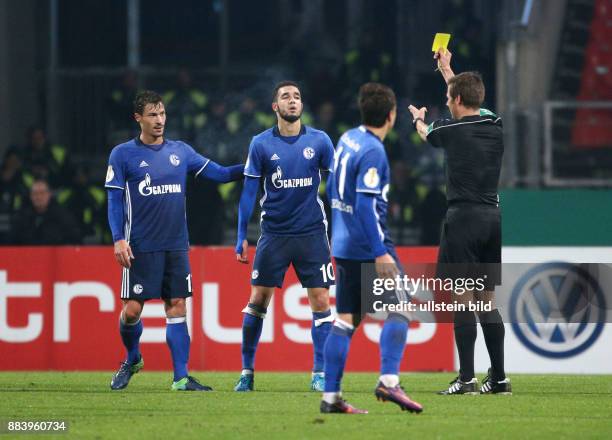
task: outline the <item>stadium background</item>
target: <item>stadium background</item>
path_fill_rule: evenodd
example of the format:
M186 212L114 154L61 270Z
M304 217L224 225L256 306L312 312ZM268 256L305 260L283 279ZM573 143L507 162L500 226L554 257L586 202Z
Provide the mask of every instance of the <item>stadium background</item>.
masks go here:
M421 142L414 132L406 108L409 102L429 107L428 119L446 114L444 85L431 58L431 41L435 31L454 34L450 43L455 71L480 70L487 86L486 105L504 118L506 143L501 192L505 261L542 263L548 261L609 262L612 249L612 190L612 3L608 0L473 1L276 0L249 2L230 0L165 2L160 0L111 0L103 2L67 0L0 2L0 280L0 370L112 370L123 353L117 331L119 271L112 257L102 182L111 146L138 133L131 119L131 99L137 89L152 88L163 93L168 111L167 137L187 140L205 155L225 164L244 160L250 137L275 123L269 105L271 88L276 81L290 77L301 82L306 105L304 122L327 131L335 143L344 129L358 123L355 95L360 84L371 79L392 85L399 98L398 124L386 141L393 176L389 215L392 232L407 261L434 261L440 223L445 211L442 153ZM238 370L240 312L247 297L249 271L233 261L233 245L240 184L217 185L201 182L188 188L188 216L196 293L191 308L192 362L194 369ZM309 313L292 272L264 330L258 365L261 370L307 370L310 364ZM607 326L582 352L558 358L534 352L508 327L508 372L612 373L612 331ZM455 361L451 326L414 323L404 367L410 370L453 370ZM56 217L64 233L52 237L34 234L29 192L32 180L44 176L52 185ZM165 349L161 308L147 307L143 349L149 369L170 370L170 359ZM348 365L352 370L373 371L377 369L376 334L376 325L360 333ZM487 369L486 352L478 351L477 370ZM249 225L249 241L257 240L258 224Z

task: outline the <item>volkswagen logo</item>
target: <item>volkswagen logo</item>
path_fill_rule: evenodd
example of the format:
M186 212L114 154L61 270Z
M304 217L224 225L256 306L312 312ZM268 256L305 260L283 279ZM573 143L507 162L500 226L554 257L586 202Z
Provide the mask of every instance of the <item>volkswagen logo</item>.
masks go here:
M588 349L599 337L603 329L606 316L606 308L605 299L598 281L584 268L577 265L563 262L556 262L538 265L526 272L517 282L510 299L510 316L513 329L519 340L530 350L542 356L552 358L566 358L574 356Z

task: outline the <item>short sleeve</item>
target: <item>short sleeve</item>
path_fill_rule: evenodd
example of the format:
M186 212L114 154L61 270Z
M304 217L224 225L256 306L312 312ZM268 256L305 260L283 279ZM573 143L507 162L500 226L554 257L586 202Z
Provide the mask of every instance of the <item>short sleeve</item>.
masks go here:
M332 171L335 150L334 149L333 144L329 136L325 133L323 133L323 139L321 149L319 168L326 171Z
M485 108L481 108L479 111L480 116L486 118L490 119L494 124L500 127L503 127L502 119L497 114L492 111Z
M253 139L250 144L248 156L245 166L244 175L257 178L262 176L262 164L260 148L259 144Z
M187 144L184 144L186 149L187 161L187 171L190 173L195 173L196 177L203 171L210 161L209 159L196 152L194 148Z
M122 153L119 148L115 147L111 152L109 160L105 182L105 188L110 188L125 189L125 183L126 179L125 172L125 165Z
M499 116L492 111L488 109L484 108L480 108L479 111L479 115L482 117L490 117L494 119L497 119L498 117Z
M386 173L388 165L385 153L382 148L377 148L369 151L361 158L358 165L357 174L356 191L367 193L380 194L382 190L381 186L382 176Z
M442 148L447 144L446 137L448 134L448 129L445 129L445 127L454 121L447 119L440 119L430 124L427 128L427 140L432 146Z

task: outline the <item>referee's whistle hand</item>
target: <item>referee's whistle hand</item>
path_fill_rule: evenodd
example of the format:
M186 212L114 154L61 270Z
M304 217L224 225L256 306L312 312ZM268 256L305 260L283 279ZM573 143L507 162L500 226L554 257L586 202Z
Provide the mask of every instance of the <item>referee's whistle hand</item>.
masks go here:
M134 256L130 247L126 240L119 240L114 243L114 254L115 258L121 266L129 269L131 266L131 259L134 259Z
M236 249L237 251L236 255L237 261L244 264L248 264L249 263L248 256L248 242L247 240L243 240L241 248L239 247Z

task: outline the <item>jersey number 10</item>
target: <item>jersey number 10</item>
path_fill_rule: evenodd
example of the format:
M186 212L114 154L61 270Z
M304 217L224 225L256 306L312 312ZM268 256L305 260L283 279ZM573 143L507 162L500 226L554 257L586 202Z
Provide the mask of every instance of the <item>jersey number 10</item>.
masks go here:
M319 270L322 272L323 282L326 283L330 280L335 280L335 275L334 275L332 263L330 261L330 263L322 265Z

